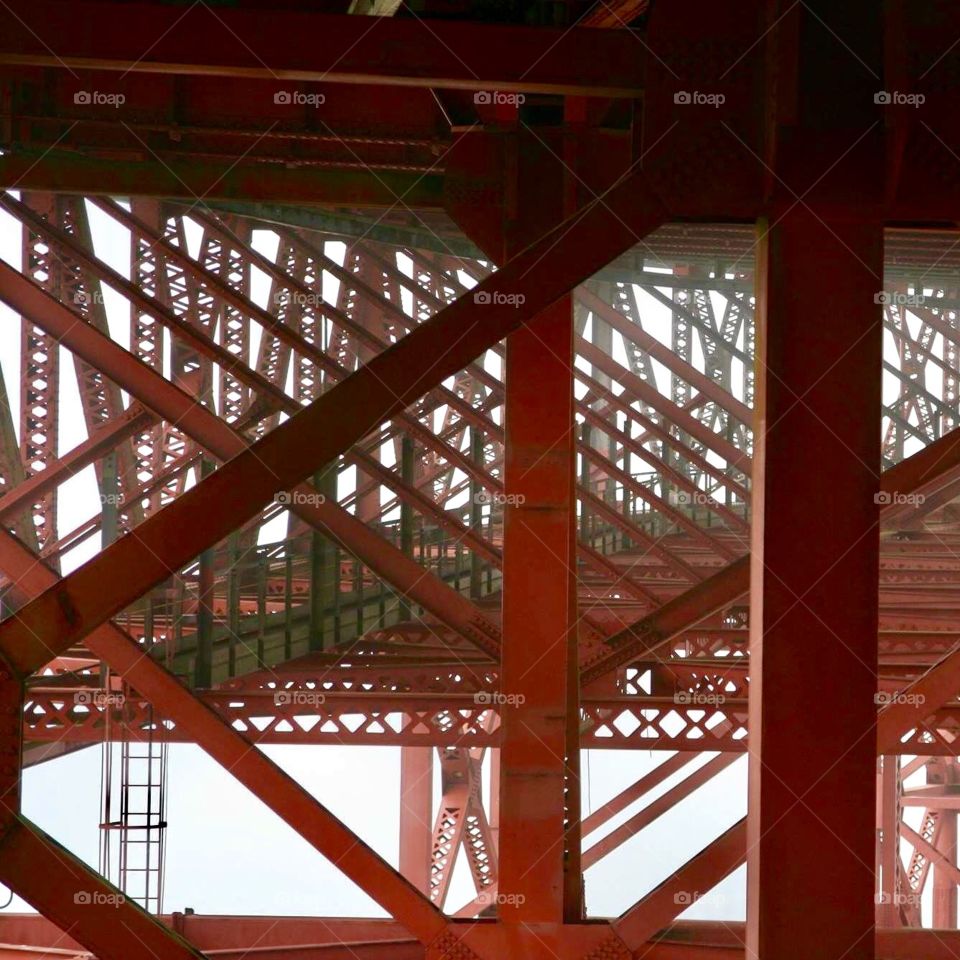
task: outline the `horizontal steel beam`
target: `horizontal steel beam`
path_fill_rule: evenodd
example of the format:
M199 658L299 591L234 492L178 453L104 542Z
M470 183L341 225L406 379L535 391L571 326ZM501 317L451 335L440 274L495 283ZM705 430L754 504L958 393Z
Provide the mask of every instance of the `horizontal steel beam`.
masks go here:
M120 197L141 196L182 199L193 202L240 200L358 208L394 208L399 204L412 209L439 209L443 207L442 174L329 167L286 167L240 160L206 161L182 157L170 163L151 158L140 160L104 160L51 150L46 152L17 149L0 154L0 188L85 194L106 193Z
M136 16L136 31L131 31L114 4L81 0L66 5L48 0L11 0L0 9L0 64L59 68L67 70L107 70L119 73L118 85L130 74L161 74L263 79L278 91L300 82L356 84L378 83L416 87L618 97L641 96L645 66L644 46L632 32L492 25L432 19L428 25L416 17L377 20L274 8L267 17L257 10L198 6L187 9L142 3L125 7L125 17Z

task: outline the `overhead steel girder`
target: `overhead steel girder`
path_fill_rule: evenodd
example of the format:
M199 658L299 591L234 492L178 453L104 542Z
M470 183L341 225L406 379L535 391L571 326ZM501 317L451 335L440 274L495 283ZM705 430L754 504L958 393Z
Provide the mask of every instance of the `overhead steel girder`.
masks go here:
M416 87L551 93L555 94L640 97L645 67L644 47L630 31L519 27L437 20L426 26L418 17L379 20L374 24L362 18L276 9L267 18L258 10L219 8L216 13L201 5L186 10L145 3L137 7L137 31L133 34L118 20L114 4L93 2L56 3L13 0L0 11L0 64L79 70L109 70L127 74L201 75L269 80L273 87L301 82L382 83ZM157 38L145 52L140 37Z
M576 286L666 219L666 211L640 174L631 174L596 201L545 234L476 288L472 297L461 297L211 475L137 528L135 536L125 536L0 625L0 649L8 652L15 668L27 675L87 634L264 507L278 491L290 490L382 423Z
M59 339L60 343L88 362L96 362L102 372L167 422L172 422L220 461L227 461L246 448L246 441L228 424L90 325L78 321L75 314L9 266L0 261L0 299ZM323 530L400 591L488 653L499 650L499 628L470 601L455 591L329 499L319 503L315 490L308 485L299 489L289 508L307 522Z

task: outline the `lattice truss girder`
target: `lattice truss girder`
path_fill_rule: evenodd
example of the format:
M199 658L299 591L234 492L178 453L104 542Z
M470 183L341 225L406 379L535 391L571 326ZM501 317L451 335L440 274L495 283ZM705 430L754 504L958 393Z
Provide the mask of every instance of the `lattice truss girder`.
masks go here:
M630 280L601 278L578 299L578 326L581 441L581 564L592 589L620 591L655 604L659 593L639 580L679 579L693 585L704 575L685 556L656 542L672 528L719 559L730 560L745 551L753 315L749 274L696 267L677 268L669 277L648 270ZM137 200L129 213L113 201L95 201L131 231L132 314L130 340L133 353L253 438L352 370L488 273L487 265L409 249L397 254L362 243L351 245L343 263L332 257L323 240L290 228L278 228L279 246L273 261L250 249L251 222L190 211L190 230L200 235L189 248L187 222L175 207ZM356 485L343 501L366 521L382 521L403 503L433 529L494 567L498 566L496 503L488 516L470 506L501 493L502 387L496 374L503 350L496 349L342 459L341 468L356 467ZM93 255L85 205L77 198L33 198L40 215L24 225L27 270L100 330L107 330L101 283L111 281L110 271ZM897 339L903 396L889 412L901 448L906 428L930 441L951 421L930 411L944 409L956 382L932 345L939 333L947 352L955 311L930 305L908 308L924 316L918 335L911 336L905 307L887 307L888 328ZM177 425L161 422L117 446L124 528L182 491L200 450ZM24 355L30 368L21 385L21 462L6 469L30 474L48 468L56 438L57 355L40 329L24 324ZM84 361L76 363L87 428L92 432L118 415L119 391ZM654 303L670 311L675 360L666 371L640 315ZM41 533L39 547L53 545L55 485L33 504L33 524ZM637 546L657 561L638 578L635 564L619 570L609 561L610 541L618 548ZM266 309L249 300L252 266L271 276ZM930 400L921 384L926 359L942 373L943 401ZM411 440L415 456L407 477L401 476L402 437ZM325 278L337 287L336 303L324 300ZM390 446L393 466L381 461ZM668 377L673 403L663 395Z
M482 797L482 766L485 748L454 748L439 751L441 778L441 797L433 829L428 886L430 900L442 908L446 901L458 855L462 850L468 861L475 890L479 898L495 887L497 878L496 857L491 831Z
M664 273L600 277L577 297L578 391L582 588L593 596L628 596L654 606L681 585L695 585L717 561L730 561L746 551L754 310L748 272L695 265ZM131 351L253 439L310 400L488 274L487 264L406 249L398 253L360 241L335 258L325 238L279 226L276 257L269 258L251 248L253 222L138 200L129 211L113 201L97 199L99 208L130 230L132 283L120 290L131 300ZM344 505L388 534L400 506L419 515L420 542L413 547L444 576L469 567L475 593L486 568L486 589L495 591L500 560L497 498L502 491L501 348L496 348L342 458L340 469L355 468L355 486L341 498ZM25 205L4 201L23 220L27 271L96 328L107 332L103 287L115 277L95 254L82 199L27 196ZM122 530L177 496L199 465L200 448L178 425L163 421L117 444ZM22 378L20 463L13 458L7 472L29 475L49 468L56 433L57 353L41 329L23 324L29 376ZM939 332L946 351L955 311L926 305L919 335L911 337L904 307L887 308L887 327L897 339L904 392L900 413L926 416L913 431L932 440L942 424L918 387L924 358L945 372L948 363L934 355L932 343ZM92 433L118 416L121 391L79 358L76 367L87 428ZM33 505L33 525L41 534L37 544L56 560L58 542L71 545L75 537L55 538L54 484ZM674 347L670 360L644 325L643 311L668 310L670 330L650 328ZM250 299L253 266L267 274L271 283L265 308ZM376 573L353 565L354 585L372 587ZM102 500L110 498L97 458ZM244 536L246 546L257 538L255 522ZM943 375L945 400L955 380ZM414 454L403 469L405 440ZM96 517L83 527L89 536L97 527ZM324 288L338 290L329 303ZM291 520L291 535L304 528Z

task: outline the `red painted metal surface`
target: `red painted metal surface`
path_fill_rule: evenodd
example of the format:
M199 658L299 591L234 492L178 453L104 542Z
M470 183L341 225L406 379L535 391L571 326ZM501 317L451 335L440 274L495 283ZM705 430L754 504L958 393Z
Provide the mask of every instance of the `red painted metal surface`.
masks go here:
M503 922L518 925L580 919L579 832L574 820L579 814L578 715L576 673L576 587L574 579L574 437L572 429L572 304L566 297L508 339L506 369L506 417L504 571L503 649L500 684L502 737L500 750L501 808L499 894L507 899L500 912Z
M801 958L814 952L858 958L875 956L870 933L874 918L877 630L879 538L877 497L881 458L880 442L872 412L881 404L882 326L874 295L883 280L882 223L878 215L880 175L869 138L854 149L812 188L809 177L819 152L791 141L778 159L783 179L762 239L760 308L762 316L751 572L751 726L748 857L748 949L762 956ZM798 681L795 656L799 644L817 664L816 696L837 705L830 711L818 710ZM849 127L824 131L825 142L838 143ZM829 893L822 887L824 861L829 862ZM815 58L820 48L815 44L801 56ZM798 188L809 193L804 203L796 203ZM850 104L853 117L866 112Z
M0 64L96 69L124 74L200 74L270 81L263 94L277 118L284 116L272 94L279 77L292 85L313 82L348 84L377 82L410 86L605 96L640 96L643 84L644 57L634 38L618 31L551 29L441 22L427 26L415 19L385 19L373 24L358 18L285 10L267 17L250 10L178 11L143 3L135 11L143 34L157 39L145 55L130 57L128 38L116 30L115 10L110 4L91 2L66 9L57 2L36 4L13 3L4 14ZM319 50L311 37L321 33L325 41ZM52 53L49 43L55 42L60 52Z
M399 921L169 917L164 923L202 949L228 956L580 960L950 956L957 922L956 778L960 517L957 510L960 283L954 233L931 228L952 216L958 131L950 100L960 50L916 66L958 28L955 10L821 4L727 9L700 2L530 5L528 25L476 21L478 5L350 4L389 16L344 17L347 4L206 7L41 2L0 9L0 182L23 193L0 200L21 233L22 269L0 264L0 295L21 317L21 378L0 388L0 512L22 540L0 536L5 621L0 624L3 794L0 875L73 934L64 956L196 955L127 903L120 930L75 900L77 878L107 897L105 886L16 817L20 768L111 734L135 743L197 742ZM401 748L399 872L393 869L250 744L391 744ZM752 763L748 814L618 918L583 920L581 874L610 854L638 856L678 803L699 804L742 753ZM578 759L583 748L676 751L580 822ZM677 915L748 859L748 924L678 923ZM30 944L59 956L50 927L0 913L0 956ZM449 918L454 873L458 856L469 866L474 898ZM124 229L129 273L102 246L103 215ZM95 478L101 508L81 516L91 498L64 483L82 469ZM115 296L129 308L129 350L117 333ZM103 548L75 572L72 550ZM19 425L4 400L19 390ZM441 791L433 811L433 749Z

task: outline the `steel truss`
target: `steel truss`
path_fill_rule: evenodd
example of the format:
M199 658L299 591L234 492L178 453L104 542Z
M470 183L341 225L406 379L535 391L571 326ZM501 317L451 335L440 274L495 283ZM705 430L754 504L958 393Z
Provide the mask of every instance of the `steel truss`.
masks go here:
M845 957L933 955L957 945L957 737L960 732L957 526L960 267L953 233L929 227L954 217L955 188L931 197L915 175L932 164L930 136L899 113L851 147L818 119L837 96L867 130L863 77L824 82L810 4L782 11L794 31L763 32L760 3L738 26L709 4L610 4L570 30L436 21L440 42L424 48L414 17L394 17L372 32L359 19L305 11L223 11L236 37L256 28L272 62L266 73L244 53L213 45L203 10L145 9L157 43L137 60L115 36L103 6L81 2L84 30L67 32L63 5L37 1L0 10L0 69L7 84L0 207L21 228L21 267L0 263L0 299L19 316L20 380L0 386L0 570L5 618L0 624L0 878L66 933L65 946L108 960L262 948L271 956L651 958L808 957L859 932ZM161 917L157 759L171 742L196 742L390 913L392 921L329 921ZM148 758L148 857L143 894L131 886L131 805L119 819L121 903L114 888L23 817L18 798L22 766L105 740ZM582 875L744 757L751 765L749 812L618 918L586 923ZM394 745L402 749L400 869L396 870L251 744ZM584 749L663 750L663 763L585 817L581 811L579 757ZM809 141L834 147L830 165L752 103L787 109L765 73L770 54L784 55L816 106L798 122ZM710 890L748 862L748 922L743 930L677 920L691 897ZM276 109L274 68L335 106L320 126ZM703 87L737 56L723 112L691 119L675 89ZM70 112L72 71L128 97L137 110ZM882 16L859 1L834 16L865 42L863 56L880 75ZM0 915L0 942L53 947L48 920ZM100 504L65 522L63 483L92 467ZM335 96L377 84L390 102L359 123ZM217 114L223 82L259 106L232 125ZM66 389L79 397L85 437L64 454ZM485 88L539 97L531 111L470 100ZM126 237L127 270L102 255L97 222ZM473 900L451 904L451 877L462 854L473 878ZM835 870L836 904L795 895L820 883L822 858ZM299 44L322 27L328 44L303 69ZM65 29L55 59L30 22ZM637 19L649 59L619 22ZM950 92L916 76L932 104ZM927 889L937 944L922 929ZM170 116L173 100L196 104L188 119ZM789 849L790 883L777 882ZM74 570L78 547L95 555Z

